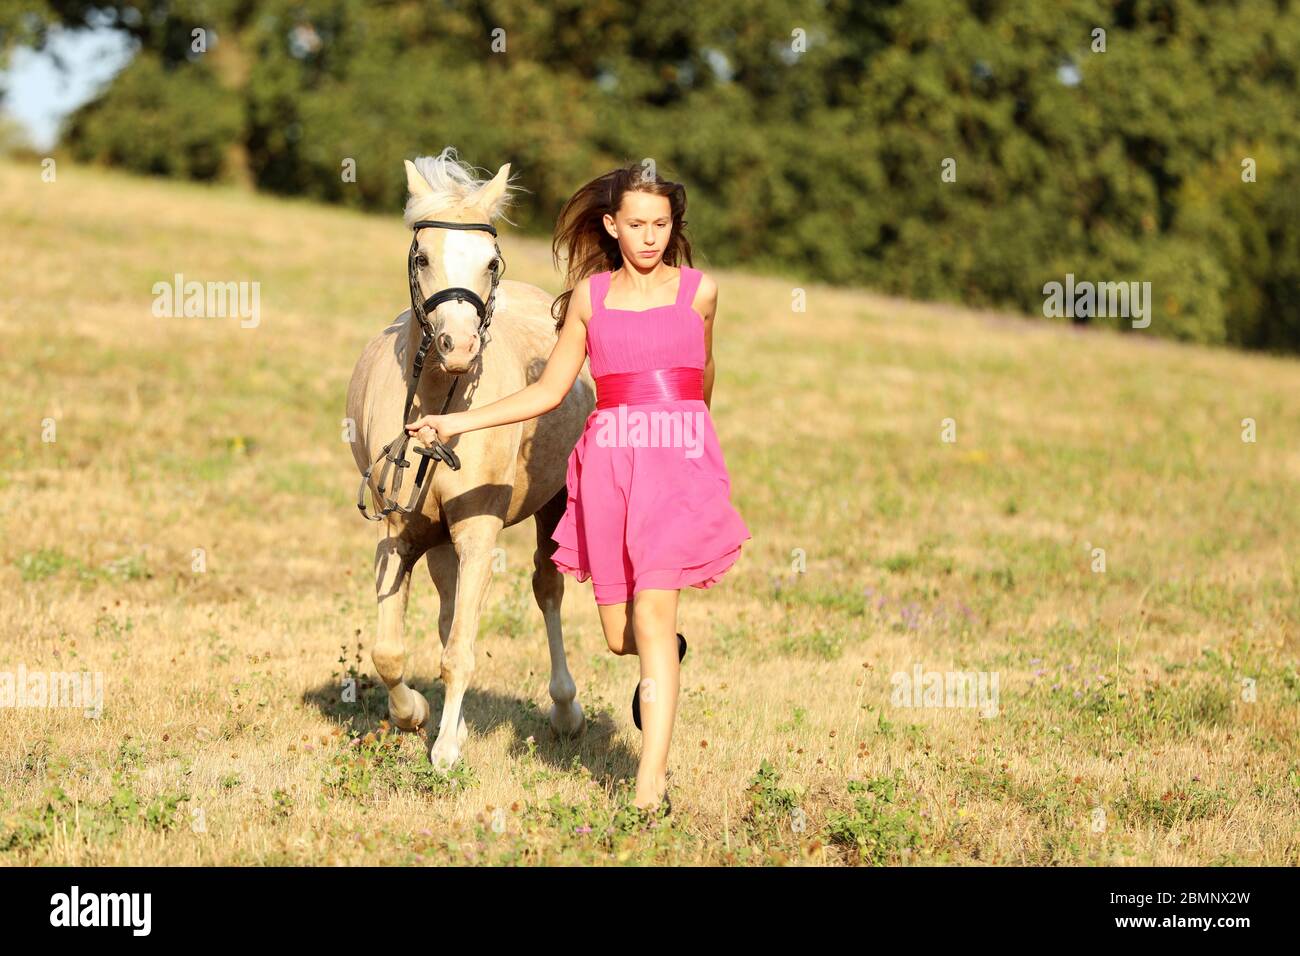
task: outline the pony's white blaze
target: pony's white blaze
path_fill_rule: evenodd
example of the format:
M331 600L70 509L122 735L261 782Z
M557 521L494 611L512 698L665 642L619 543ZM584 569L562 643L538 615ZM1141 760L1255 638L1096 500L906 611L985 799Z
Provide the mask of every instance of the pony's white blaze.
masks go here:
M438 263L435 274L441 278L440 287L461 287L473 290L486 302L492 285L489 267L496 254L495 244L482 233L441 231L443 235L420 241L420 249L431 264ZM446 371L457 374L466 372L482 347L478 312L471 302L453 300L440 303L429 317L439 331L434 343ZM421 287L426 297L430 292L427 269L421 271ZM434 229L421 230L427 235L441 232Z
M371 659L389 691L389 713L396 726L411 731L432 724L428 700L407 683L404 618L413 567L423 556L438 594L438 628L443 647L440 669L446 695L428 756L437 767L448 767L458 759L469 732L462 707L474 667L474 645L491 583L500 530L532 518L537 528L532 588L542 615L550 658L550 725L560 735L580 734L586 723L565 658L560 609L565 580L552 561L553 532L565 510L567 459L594 406L594 385L587 366L561 404L537 419L461 434L448 443L462 460L460 471L439 464L410 514L395 510L374 526L381 532L374 558L379 621ZM419 414L440 411L450 392L449 413L489 403L525 387L536 369L544 365L558 340L550 310L554 296L534 286L502 278L497 288L488 349L478 345L479 315L470 303L445 302L429 318L437 336L450 336L450 358L444 365L431 350L416 390ZM409 308L367 345L356 366L347 393L346 417L356 426L352 450L360 474L384 452L384 442L403 427L407 385L422 334ZM406 164L410 196L405 213L407 226L424 219L488 223L499 216L507 199L509 165L487 180L479 179L448 150ZM422 229L420 248L435 270L422 270L420 283L427 297L435 287L463 286L486 298L492 288L489 266L496 247L480 232ZM459 364L474 371L451 390ZM378 470L370 478L372 493L377 490Z

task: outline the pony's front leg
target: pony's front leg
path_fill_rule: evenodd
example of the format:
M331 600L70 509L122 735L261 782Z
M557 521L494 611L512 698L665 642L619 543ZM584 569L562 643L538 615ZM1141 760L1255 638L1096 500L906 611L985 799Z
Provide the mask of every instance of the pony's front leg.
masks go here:
M406 655L404 643L404 615L408 603L412 561L402 554L401 538L390 536L378 542L375 558L375 572L378 607L378 625L376 642L372 651L372 662L389 691L389 713L394 725L403 730L415 730L424 725L429 717L429 706L425 697L404 683Z
M436 768L444 770L451 767L459 758L463 736L457 732L462 723L463 702L475 664L474 644L492 576L492 554L504 523L500 517L490 514L478 514L451 525L451 535L458 559L454 615L450 635L443 649L441 676L445 686L445 697L437 738L430 751L430 760Z
M438 625L440 642L444 652L450 639L452 626L455 618L456 595L459 560L452 542L448 540L444 543L430 548L426 556L426 564L431 578L439 597L439 608ZM457 732L457 743L462 747L469 733L462 713Z

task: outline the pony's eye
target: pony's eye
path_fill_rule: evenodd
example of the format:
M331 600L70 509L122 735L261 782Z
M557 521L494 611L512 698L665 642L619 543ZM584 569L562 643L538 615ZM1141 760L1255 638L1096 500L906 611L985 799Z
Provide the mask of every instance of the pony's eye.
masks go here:
M499 257L493 259L489 264L490 271L495 272L499 271L500 265L500 261Z
M418 266L423 269L428 267L428 260L426 254L420 253L417 257L416 261Z

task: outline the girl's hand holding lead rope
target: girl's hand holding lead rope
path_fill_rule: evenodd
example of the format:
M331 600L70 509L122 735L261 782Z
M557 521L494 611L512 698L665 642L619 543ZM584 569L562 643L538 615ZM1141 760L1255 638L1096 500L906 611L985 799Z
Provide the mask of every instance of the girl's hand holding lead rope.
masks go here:
M455 414L441 415L430 414L420 417L406 425L406 430L426 445L431 445L434 440L444 443L448 442L459 433L454 424Z

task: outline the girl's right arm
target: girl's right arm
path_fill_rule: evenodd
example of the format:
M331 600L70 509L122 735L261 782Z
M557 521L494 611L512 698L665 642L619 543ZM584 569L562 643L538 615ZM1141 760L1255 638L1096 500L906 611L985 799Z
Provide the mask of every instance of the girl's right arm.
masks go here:
M442 416L434 415L425 416L411 423L407 429L417 433L421 427L433 425L443 442L457 434L536 418L557 407L568 393L579 374L586 356L587 323L591 315L590 281L587 277L578 283L568 301L563 325L556 343L538 380L522 389L484 406Z

